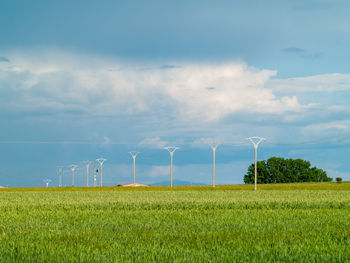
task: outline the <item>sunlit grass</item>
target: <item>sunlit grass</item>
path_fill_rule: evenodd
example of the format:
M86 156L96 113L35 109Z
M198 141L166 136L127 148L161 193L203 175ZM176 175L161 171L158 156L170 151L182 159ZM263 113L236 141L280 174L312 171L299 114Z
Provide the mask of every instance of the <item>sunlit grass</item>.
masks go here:
M193 191L209 191L232 190L254 190L254 186L246 184L238 184L234 185L216 185L215 189L211 185L203 186L176 186L172 187L168 186L161 186L139 187L47 187L39 187L17 188L1 188L0 191L68 191ZM350 182L344 182L340 183L332 182L325 183L299 183L277 184L262 184L258 185L258 189L263 190L350 190Z
M31 189L27 192L22 189L9 189L0 192L0 262L94 262L98 261L113 262L193 262L324 262L345 262L350 260L350 191L345 189L346 184L331 184L302 184L312 189L287 190L280 187L302 187L298 184L278 185L269 186L279 191L263 190L255 192L251 190L252 186L219 186L214 189L202 186L182 187L118 188L88 188L61 189L53 188ZM334 190L315 190L322 185ZM238 187L249 187L243 191ZM343 191L336 191L340 186Z

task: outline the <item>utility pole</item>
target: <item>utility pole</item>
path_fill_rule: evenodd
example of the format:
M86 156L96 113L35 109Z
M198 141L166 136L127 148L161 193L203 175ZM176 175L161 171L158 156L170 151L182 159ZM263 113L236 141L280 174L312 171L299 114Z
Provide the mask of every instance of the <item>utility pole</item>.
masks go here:
M71 168L72 174L72 187L74 187L74 172L75 170L78 166L74 164L73 164L69 166Z
M209 143L210 147L212 148L213 156L213 184L212 182L213 188L215 188L215 156L216 150L219 146L221 144L217 143Z
M89 165L93 162L89 161L84 161L86 168L86 181L87 179L86 183L86 187L90 186L89 185Z
M45 179L43 180L46 184L46 187L48 187L48 186L51 181L50 179Z
M62 166L58 166L57 169L58 167L59 181L59 185L57 186L62 187L62 182L63 168Z
M141 153L134 151L132 151L128 153L132 156L133 160L133 172L134 186L136 182L135 179L135 173L136 169L135 168L136 158L138 154L139 154Z
M104 186L103 185L103 183L101 182L103 182L102 178L103 180L103 176L102 167L104 162L108 160L104 158L99 158L95 160L100 164L100 187Z
M171 163L170 176L171 174L171 187L173 187L173 153L178 149L179 149L178 147L170 146L163 148L165 149L170 153Z
M98 165L94 164L94 168L93 175L94 173L93 179L93 183L94 187L97 187L97 175L98 173L97 166Z
M251 141L251 142L254 146L255 152L255 166L254 164L255 170L254 187L255 192L257 189L257 154L258 146L261 142L267 140L264 138L260 138L262 137L253 136L255 137L252 137L246 138Z

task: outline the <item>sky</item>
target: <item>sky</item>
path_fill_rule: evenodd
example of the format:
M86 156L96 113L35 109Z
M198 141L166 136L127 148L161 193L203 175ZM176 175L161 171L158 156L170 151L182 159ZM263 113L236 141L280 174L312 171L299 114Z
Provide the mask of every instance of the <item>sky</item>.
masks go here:
M243 183L243 177L254 158L254 146L245 138L258 135L267 139L259 145L258 160L265 160L273 156L306 159L313 165L328 172L328 176L350 180L350 169L347 165L350 145L350 108L348 104L350 85L350 29L350 2L337 0L277 1L205 1L201 0L173 1L89 1L40 1L1 0L0 5L0 166L0 185L12 187L45 186L43 179L52 179L50 186L58 186L58 166L64 167L63 185L71 185L71 173L69 165L76 164L75 179L76 185L86 185L86 171L83 161L104 157L103 176L104 185L114 185L132 182L132 159L128 151L139 151L136 161L136 181L143 184L170 183L170 157L164 147L170 145L180 147L174 154L174 181L179 182L210 184L212 180L212 152L209 143L221 143L216 152L216 184ZM92 185L92 174L90 169L89 180Z

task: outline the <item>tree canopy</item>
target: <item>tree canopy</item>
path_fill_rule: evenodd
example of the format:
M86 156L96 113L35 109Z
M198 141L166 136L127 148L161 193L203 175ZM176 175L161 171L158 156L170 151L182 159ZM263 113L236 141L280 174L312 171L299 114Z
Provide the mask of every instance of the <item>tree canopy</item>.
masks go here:
M272 157L267 160L259 161L257 163L257 184L278 183L284 183L307 182L327 182L332 181L332 178L328 177L326 172L321 169L315 167L311 167L310 162L300 159L287 159L276 157ZM254 163L248 167L247 173L244 177L244 184L254 184Z

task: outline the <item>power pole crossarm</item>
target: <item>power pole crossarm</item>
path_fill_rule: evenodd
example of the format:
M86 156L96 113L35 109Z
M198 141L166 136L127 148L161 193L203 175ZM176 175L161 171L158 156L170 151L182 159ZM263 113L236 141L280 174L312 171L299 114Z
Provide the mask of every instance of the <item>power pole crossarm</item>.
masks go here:
M43 181L45 182L46 186L47 188L48 186L51 181L50 179L44 179Z

